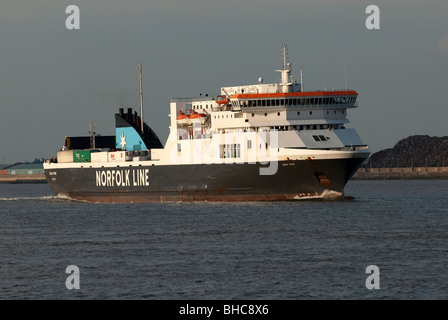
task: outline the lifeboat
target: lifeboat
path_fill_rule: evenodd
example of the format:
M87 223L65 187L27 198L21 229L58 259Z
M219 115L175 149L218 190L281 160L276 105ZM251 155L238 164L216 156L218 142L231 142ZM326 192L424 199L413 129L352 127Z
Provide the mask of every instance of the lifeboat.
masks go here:
M220 104L221 105L226 105L230 103L230 100L224 95L219 95L218 97L217 95L216 103Z
M203 124L206 122L208 115L203 113L198 113L193 110L190 115L189 117L190 121L200 121L202 125Z
M177 122L180 124L186 124L186 125L190 124L190 119L189 115L188 115L181 111L179 111L179 113L176 118Z

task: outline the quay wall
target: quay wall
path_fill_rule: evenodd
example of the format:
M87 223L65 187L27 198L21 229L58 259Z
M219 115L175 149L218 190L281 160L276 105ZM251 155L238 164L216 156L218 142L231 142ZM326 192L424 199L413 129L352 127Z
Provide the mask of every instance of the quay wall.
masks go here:
M448 178L448 167L406 167L384 168L369 168L361 167L355 174L352 179L362 180L375 179L444 179Z
M46 183L45 174L17 174L13 175L7 174L1 174L0 177L0 183Z

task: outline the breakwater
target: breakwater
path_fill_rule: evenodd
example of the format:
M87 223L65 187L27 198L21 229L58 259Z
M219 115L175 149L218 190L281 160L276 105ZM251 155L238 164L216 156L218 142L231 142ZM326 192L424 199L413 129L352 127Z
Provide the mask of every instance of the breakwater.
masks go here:
M382 168L369 168L361 167L355 174L352 179L364 180L373 179L444 179L448 178L448 167L404 167Z

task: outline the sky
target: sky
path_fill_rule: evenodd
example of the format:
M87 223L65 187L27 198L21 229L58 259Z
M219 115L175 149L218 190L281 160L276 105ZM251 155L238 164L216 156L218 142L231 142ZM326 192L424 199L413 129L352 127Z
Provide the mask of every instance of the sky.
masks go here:
M448 1L444 0L236 0L86 0L82 1L46 0L1 0L0 6L0 163L24 162L54 156L64 143L65 136L85 136L89 134L91 120L95 121L96 133L112 136L115 132L114 115L120 107L139 109L138 80L138 63L143 65L144 118L164 144L169 132L169 102L171 98L194 97L200 94L218 95L221 87L256 83L262 76L266 84L280 81L281 51L282 44L286 43L294 78L300 81L300 67L303 68L305 90L342 89L346 86L358 92L359 108L348 110L349 127L356 129L364 143L368 144L373 152L392 147L401 139L414 135L448 136L448 103L446 97L448 86ZM80 29L67 30L65 22L69 15L65 12L68 5L78 5L80 12ZM365 10L370 4L380 8L380 29L367 29L365 23L369 16Z

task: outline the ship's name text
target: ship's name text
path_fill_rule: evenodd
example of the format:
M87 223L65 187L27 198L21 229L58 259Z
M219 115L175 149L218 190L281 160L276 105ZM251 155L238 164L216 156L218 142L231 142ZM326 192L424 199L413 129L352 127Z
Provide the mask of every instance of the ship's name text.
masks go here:
M111 187L120 186L125 187L134 186L149 186L149 169L142 169L126 170L100 170L96 171L96 186L103 187Z

